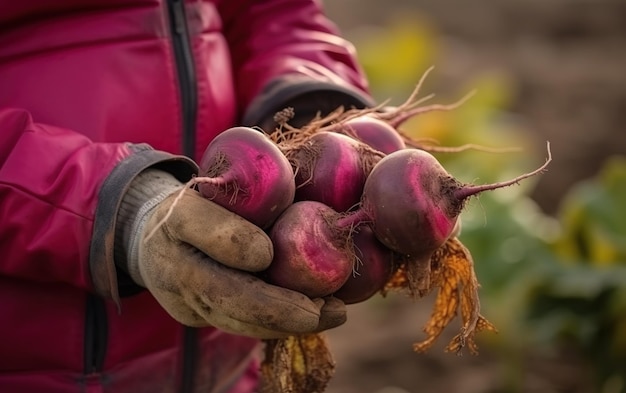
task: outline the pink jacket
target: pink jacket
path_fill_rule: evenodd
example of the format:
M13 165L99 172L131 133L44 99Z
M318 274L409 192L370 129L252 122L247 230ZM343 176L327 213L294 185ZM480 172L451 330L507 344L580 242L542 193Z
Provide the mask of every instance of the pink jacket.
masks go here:
M193 162L217 133L233 125L261 123L287 104L296 104L296 114L337 105L368 105L367 86L350 45L336 35L335 27L323 16L319 2L312 0L273 1L127 0L0 1L0 392L253 392L258 372L254 357L258 341L230 335L211 328L197 329L183 327L168 316L146 290L139 289L114 265L115 213L126 188L136 174L151 165L163 168L186 180L197 170Z

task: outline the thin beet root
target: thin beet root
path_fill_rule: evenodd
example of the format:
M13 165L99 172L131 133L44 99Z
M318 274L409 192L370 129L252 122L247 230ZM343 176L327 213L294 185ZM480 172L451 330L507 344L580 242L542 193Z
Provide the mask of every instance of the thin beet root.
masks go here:
M476 94L476 91L471 91L456 102L452 104L436 104L420 107L408 108L404 110L397 110L394 115L389 117L388 122L391 126L397 129L404 123L417 115L435 111L450 111L459 107Z
M459 107L474 95L476 91L471 91L455 103L446 105L442 104L434 104L426 106L419 106L424 102L435 96L432 94L419 99L417 97L427 77L434 68L431 65L423 74L412 92L405 102L395 107L391 107L391 110L375 112L374 116L386 122L395 129L398 130L400 126L410 119L420 114L435 111L450 111ZM404 135L406 146L419 148L412 139Z

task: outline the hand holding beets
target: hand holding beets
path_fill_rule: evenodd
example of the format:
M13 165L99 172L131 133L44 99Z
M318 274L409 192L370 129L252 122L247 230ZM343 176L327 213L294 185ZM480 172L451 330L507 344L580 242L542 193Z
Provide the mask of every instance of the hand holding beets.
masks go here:
M428 150L401 133L399 126L410 117L430 110L452 110L468 97L452 105L417 106L425 100L415 100L419 85L406 103L384 113L372 109L339 111L300 129L293 128L285 121L270 135L256 128L238 127L225 131L208 146L202 159L200 176L191 181L203 196L263 228L273 243L275 256L268 269L259 273L259 277L269 283L299 292L311 298L335 297L349 304L365 301L377 293L383 293L390 279L399 269L400 260L426 266L434 253L455 236L459 226L459 216L468 198L482 192L509 186L545 170L551 158L548 145L548 161L536 170L507 181L484 185L464 184L453 177Z
M433 155L420 149L404 148L386 155L352 138L324 131L278 144L254 128L238 127L226 131L208 147L202 160L202 176L195 179L202 195L266 229L274 245L275 256L271 266L260 275L271 283L300 292L313 298L335 295L349 280L353 293L361 282L363 294L373 295L384 287L384 277L373 279L369 270L377 269L385 277L393 268L394 254L427 263L430 257L453 233L467 198L478 193L511 185L544 170L548 162L537 170L506 182L478 186L463 184L450 175ZM362 262L370 259L367 254L377 252L383 255L377 261L385 260L389 268L371 267ZM369 237L371 244L365 244L362 234L370 231L375 235ZM386 123L376 120L371 126ZM369 296L354 296L366 300ZM359 280L359 276L370 278Z

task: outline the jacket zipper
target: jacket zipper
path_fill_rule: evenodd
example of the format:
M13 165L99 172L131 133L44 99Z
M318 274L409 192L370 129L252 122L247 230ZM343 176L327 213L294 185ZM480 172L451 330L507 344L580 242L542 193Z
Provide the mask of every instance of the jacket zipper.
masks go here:
M84 373L87 375L97 373L102 371L106 352L107 340L107 318L104 300L93 294L89 294L86 303L85 321L84 368Z
M168 8L170 15L174 53L178 74L181 97L183 129L182 152L189 157L193 157L195 152L195 128L197 105L197 93L195 87L195 73L193 59L189 40L183 0L168 0ZM104 300L90 293L87 298L85 324L84 369L85 374L92 374L102 371L106 353L107 339L107 318ZM182 384L183 392L190 390L192 385L195 356L195 331L190 328L184 328L184 335L183 379Z
M182 128L183 132L182 145L182 150L183 154L189 157L194 158L196 138L195 133L197 109L197 93L195 84L196 82L194 64L188 32L188 28L185 13L184 0L168 0L167 4L169 12L175 61L176 63L181 97L182 113Z
M193 391L197 354L197 329L189 327L184 327L183 334L183 349L182 370L181 393L189 393Z
M193 57L191 49L185 10L184 0L168 0L167 4L170 18L174 55L177 68L181 98L182 124L183 135L182 142L182 150L184 155L194 158L196 138L195 132L197 109L197 98L196 81ZM197 330L186 326L183 330L183 356L181 368L182 377L181 384L181 393L191 392L193 388L193 382L195 374Z

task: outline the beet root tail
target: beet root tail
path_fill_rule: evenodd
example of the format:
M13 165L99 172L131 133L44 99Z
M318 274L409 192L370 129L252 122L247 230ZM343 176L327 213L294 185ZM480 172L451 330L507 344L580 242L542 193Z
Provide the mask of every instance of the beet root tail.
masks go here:
M469 185L461 187L454 192L454 197L461 201L485 191L493 190L510 186L515 184L519 184L519 182L530 177L537 175L546 171L548 166L552 159L549 140L547 143L547 152L548 156L544 164L533 171L524 174L510 180L488 184L480 185Z

